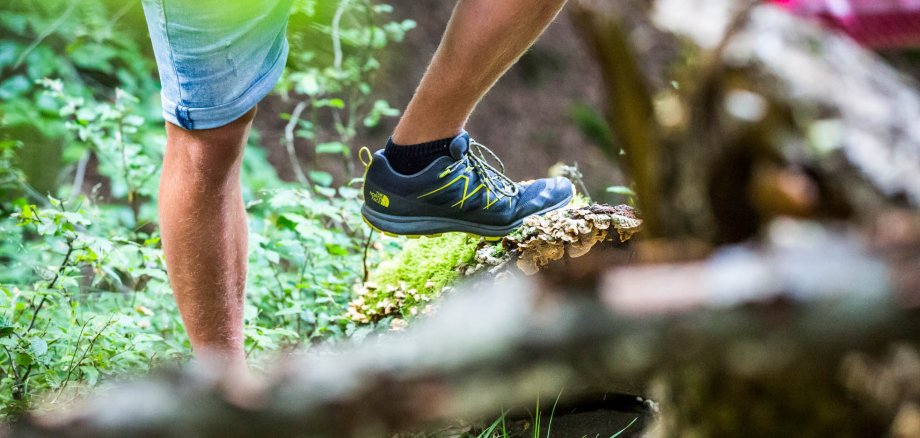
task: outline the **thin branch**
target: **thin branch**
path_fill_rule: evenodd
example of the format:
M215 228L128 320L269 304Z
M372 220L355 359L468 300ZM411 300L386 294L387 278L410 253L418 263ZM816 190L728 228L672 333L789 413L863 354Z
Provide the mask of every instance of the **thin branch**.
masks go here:
M332 30L331 28L334 57L333 65L336 71L341 71L342 58L342 54L340 34L340 25L342 17L350 2L350 0L341 0L336 10L332 23Z
M82 192L82 188L85 180L86 170L92 154L92 150L87 149L81 157L77 165L72 186L72 191L71 196L75 197Z
M52 25L47 28L22 52L13 68L15 69L19 68L29 54L36 48L48 37L55 32L66 22L70 15L81 2L77 1L72 1L69 6L61 16Z
M294 131L300 119L303 112L307 107L307 101L300 101L295 107L291 113L290 118L284 129L284 140L287 153L297 180L301 183L310 186L310 183L303 172L296 154Z
M363 268L363 282L367 282L369 278L369 271L367 262L370 244L374 233L374 231L372 228L368 234L364 247L362 260Z
M16 369L15 362L9 349L4 345L5 346L2 346L4 350L7 354L10 361L11 369L15 378L17 382L21 381L18 373Z
M94 347L95 343L101 335L103 333L114 323L114 317L107 321L105 325L95 334L81 356L79 360L74 361L76 354L79 350L79 336L78 339L78 345L73 358L72 359L70 366L60 389L52 402L55 403L62 394L69 382L70 376L75 368L84 360ZM80 337L88 324L93 318L89 318L83 326L80 333Z
M113 26L131 10L136 4L135 2L129 2L124 3L126 4L118 11L114 15L112 19L109 23L110 26Z
M123 119L119 119L117 123L117 128L115 135L120 151L121 164L124 181L128 189L127 193L129 206L131 210L134 224L138 224L139 218L138 189L132 182L127 154L127 145L125 139Z
M68 249L59 267L51 281L50 281L46 289L53 289L59 279L68 265L70 258L74 252L73 239L69 239L67 242ZM47 295L43 295L40 301L33 312L30 322L25 332L29 332L33 327L37 319L38 314L47 300Z
M23 178L20 178L18 182L21 189L29 196L37 202L41 203L42 205L46 207L50 205L50 203L45 195L43 195Z

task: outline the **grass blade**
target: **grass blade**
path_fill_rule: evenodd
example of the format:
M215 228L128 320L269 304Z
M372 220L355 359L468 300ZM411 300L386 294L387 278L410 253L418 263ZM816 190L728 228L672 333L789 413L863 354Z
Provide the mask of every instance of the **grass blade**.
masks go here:
M616 433L610 436L612 437L609 438L616 438L633 425L639 418L637 415L629 424L628 424L622 429Z
M546 438L550 438L550 433L556 407L561 396L564 390L564 388L560 390L560 391L556 398L552 408L549 420L549 422L547 425L547 429Z

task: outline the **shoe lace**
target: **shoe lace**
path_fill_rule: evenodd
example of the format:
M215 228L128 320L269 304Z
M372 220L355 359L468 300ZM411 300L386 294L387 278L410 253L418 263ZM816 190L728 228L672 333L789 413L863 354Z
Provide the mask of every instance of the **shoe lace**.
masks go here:
M504 174L505 169L503 163L499 157L486 146L471 139L469 145L471 147L463 159L450 167L451 171L455 166L464 165L470 167L479 175L482 182L486 185L487 189L500 193L508 197L515 197L519 192L520 186ZM498 170L489 163L487 154L498 164Z

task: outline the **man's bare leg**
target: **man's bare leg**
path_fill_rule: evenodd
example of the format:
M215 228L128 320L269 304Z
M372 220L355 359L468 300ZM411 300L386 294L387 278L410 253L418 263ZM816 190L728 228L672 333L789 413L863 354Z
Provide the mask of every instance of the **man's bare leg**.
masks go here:
M238 120L217 129L188 131L167 122L167 144L159 193L159 211L163 245L170 281L192 346L196 353L217 356L235 367L245 363L242 328L243 306L247 259L247 220L241 193L240 171L243 152L255 112L255 108Z
M409 145L454 136L460 132L478 102L494 84L520 57L534 42L558 13L566 0L459 0L440 44L422 80L396 128L393 137L394 144Z

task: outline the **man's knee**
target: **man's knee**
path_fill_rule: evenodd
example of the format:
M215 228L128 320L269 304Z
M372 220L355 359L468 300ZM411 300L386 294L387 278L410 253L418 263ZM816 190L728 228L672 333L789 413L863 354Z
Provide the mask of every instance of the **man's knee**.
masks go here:
M177 166L188 178L205 184L220 183L239 168L244 148L247 141L251 124L255 113L255 108L238 119L226 125L214 129L190 131L171 124L167 124L167 165Z

